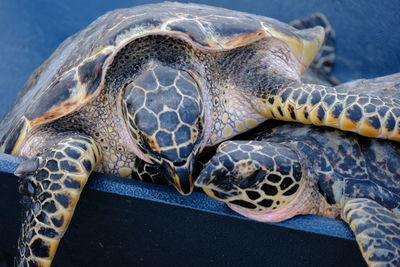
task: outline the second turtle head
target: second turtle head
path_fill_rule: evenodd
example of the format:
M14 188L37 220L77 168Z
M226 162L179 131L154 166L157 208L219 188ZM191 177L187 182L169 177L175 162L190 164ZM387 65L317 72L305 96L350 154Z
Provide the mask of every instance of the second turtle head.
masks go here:
M292 204L300 193L304 181L302 168L298 156L296 152L285 146L275 143L252 141L229 141L223 143L218 149L216 154L205 166L195 183L196 186L200 187L210 196L226 203L234 210L243 215L256 220L265 221L278 221L282 220L281 214L283 210L290 209Z

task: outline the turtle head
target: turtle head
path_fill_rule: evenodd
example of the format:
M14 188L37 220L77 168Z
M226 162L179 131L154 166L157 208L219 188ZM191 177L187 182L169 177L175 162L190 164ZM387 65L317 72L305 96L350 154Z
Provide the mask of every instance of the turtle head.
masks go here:
M159 64L150 64L146 70L139 73L133 81L125 86L121 95L122 101L121 110L133 143L138 149L134 152L141 158L149 163L158 165L161 169L162 173L181 194L190 194L194 185L193 174L198 153L199 154L204 136L203 132L204 126L204 118L201 98L197 83L187 72L181 71Z
M230 208L243 215L250 218L261 221L280 221L294 216L298 211L293 205L298 200L298 196L301 194L304 182L302 168L299 161L298 155L291 149L282 145L274 143L251 141L228 141L220 145L215 156L207 163L197 179L195 185L202 188L209 196L227 203Z

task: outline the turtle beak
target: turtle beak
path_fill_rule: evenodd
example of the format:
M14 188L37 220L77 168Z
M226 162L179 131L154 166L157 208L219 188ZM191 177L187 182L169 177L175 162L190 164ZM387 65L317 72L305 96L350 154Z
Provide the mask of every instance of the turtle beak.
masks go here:
M207 164L205 168L201 171L200 175L196 178L195 185L197 187L201 188L205 193L211 197L216 198L215 194L213 193L216 191L213 191L214 187L212 184L212 175L215 169L215 167L211 164Z
M192 160L191 155L187 160L175 161L173 162L165 160L162 166L165 171L166 177L169 182L183 195L188 195L192 192L194 185L194 181L195 171L194 164L195 160Z
M219 168L214 165L208 162L205 167L197 178L195 182L195 186L200 188L208 195L213 198L221 200L225 200L231 197L235 196L235 194L231 192L232 186L232 181L226 177L226 170L223 168Z

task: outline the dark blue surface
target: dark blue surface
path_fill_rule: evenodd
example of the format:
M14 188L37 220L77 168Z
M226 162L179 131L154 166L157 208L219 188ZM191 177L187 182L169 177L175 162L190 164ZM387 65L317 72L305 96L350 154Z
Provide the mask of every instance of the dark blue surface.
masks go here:
M400 4L396 1L379 1L379 8L376 1L319 1L271 0L267 2L261 1L194 1L273 17L285 21L303 17L315 12L321 12L327 15L337 33L337 63L334 74L343 81L363 77L375 77L400 71L400 32L397 28L399 24ZM69 1L55 1L1 0L0 5L0 92L1 96L0 119L11 105L16 95L35 68L39 66L65 38L83 28L100 15L109 10L157 1L98 1L94 0L86 1L75 0ZM229 210L222 204L196 192L191 197L183 197L176 193L173 189L110 177L99 176L90 182L89 186L97 190L146 199L231 216L240 217ZM350 231L342 222L313 216L302 216L277 225L318 233L323 233L344 238L352 238ZM18 161L3 154L0 158L0 171L11 172L15 169Z
M125 179L109 176L102 174L96 174L89 180L88 187L92 189L104 192L111 193L153 201L169 205L179 206L207 212L215 213L221 215L239 218L246 220L248 219L233 212L223 203L213 199L202 193L194 192L189 196L181 196L174 188L146 183L140 181ZM279 223L275 223L274 225L321 234L348 239L354 239L350 230L344 222L317 216L307 215L309 216L301 216ZM5 154L0 153L0 172L13 173L22 159Z

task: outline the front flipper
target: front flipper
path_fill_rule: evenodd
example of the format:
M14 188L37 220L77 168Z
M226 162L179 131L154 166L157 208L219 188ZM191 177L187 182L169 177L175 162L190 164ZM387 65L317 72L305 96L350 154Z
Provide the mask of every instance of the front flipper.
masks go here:
M263 116L270 119L299 122L307 124L321 125L337 128L342 130L354 132L364 136L400 141L400 100L393 98L378 97L358 94L337 92L335 88L321 85L294 83L287 83L282 89L277 89L271 90L269 94L261 95L256 95L256 110Z
M16 266L50 266L60 241L69 224L83 188L90 174L99 161L100 157L100 152L94 141L89 137L78 135L74 135L62 140L37 158L25 160L16 171L16 175L20 176L19 190L23 195L22 203L26 209L24 221L18 243L18 254L16 258Z
M400 266L400 219L399 215L385 208L374 201L369 199L359 198L361 199L353 199L346 202L343 209L342 218L349 224L355 235L363 256L369 266Z

